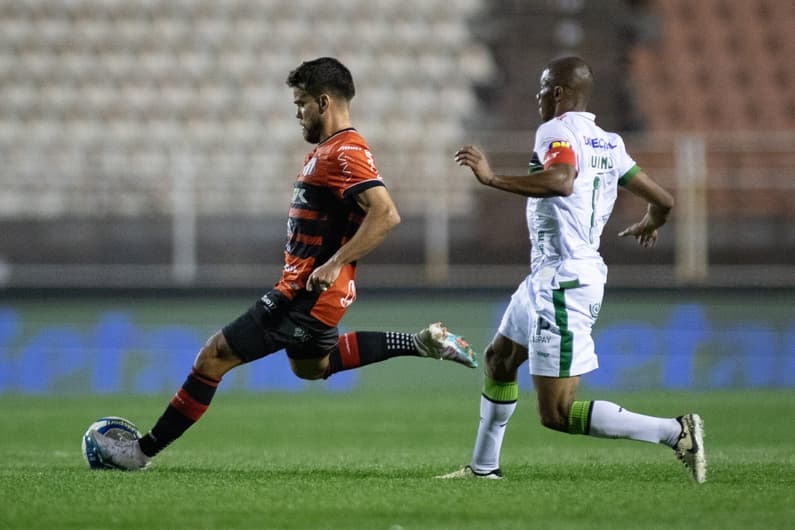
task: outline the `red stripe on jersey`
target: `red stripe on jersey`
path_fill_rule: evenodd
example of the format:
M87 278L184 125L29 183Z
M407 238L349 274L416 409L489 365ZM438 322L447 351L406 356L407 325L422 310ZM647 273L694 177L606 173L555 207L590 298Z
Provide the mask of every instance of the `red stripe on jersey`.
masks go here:
M197 401L186 392L184 388L180 388L170 401L170 405L181 414L194 422L199 420L208 407L208 405L205 405Z
M282 276L275 286L275 288L290 300L294 298L297 291L305 287L305 283L314 266L315 261L314 257L306 258L299 258L290 254L285 251L285 266L282 273Z
M355 368L360 366L360 360L357 337L355 331L341 336L338 342L338 347L343 370L348 369Z
M304 244L309 245L319 246L323 244L323 240L322 236L311 236L303 234L298 234L294 236L294 241Z
M576 155L573 149L565 142L555 142L556 144L560 144L549 149L546 154L543 161L544 169L548 169L551 166L557 164L568 164L576 167Z
M355 265L351 263L342 267L338 276L334 283L325 291L321 292L318 298L310 312L311 316L329 326L336 326L355 299L355 284L353 284L355 277Z
M316 211L299 208L295 208L291 207L288 213L289 217L294 218L313 220L319 219L320 215L320 212Z

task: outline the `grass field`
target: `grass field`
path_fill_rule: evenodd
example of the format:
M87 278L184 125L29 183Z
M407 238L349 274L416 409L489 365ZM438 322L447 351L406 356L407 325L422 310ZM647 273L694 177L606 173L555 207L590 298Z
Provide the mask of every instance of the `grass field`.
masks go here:
M509 429L502 460L505 481L441 481L430 478L468 462L475 428L478 398L476 390L441 392L430 388L404 393L359 390L337 394L318 392L245 394L220 392L205 418L143 472L89 471L79 453L81 431L99 415L124 415L146 430L161 412L167 397L0 397L0 528L337 528L341 529L520 528L791 528L795 519L795 463L792 391L743 391L700 393L633 393L601 395L632 409L665 416L696 409L705 418L709 469L708 482L700 486L692 483L670 449L648 444L570 436L543 430L538 424L531 396L524 392Z

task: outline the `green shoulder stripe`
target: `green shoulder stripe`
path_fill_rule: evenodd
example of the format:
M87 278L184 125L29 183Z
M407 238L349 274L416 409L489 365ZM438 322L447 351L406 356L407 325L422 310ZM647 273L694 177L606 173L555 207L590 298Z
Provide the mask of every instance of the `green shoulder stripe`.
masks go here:
M636 164L627 171L624 175L619 178L618 184L621 186L626 186L633 177L640 171L640 167Z

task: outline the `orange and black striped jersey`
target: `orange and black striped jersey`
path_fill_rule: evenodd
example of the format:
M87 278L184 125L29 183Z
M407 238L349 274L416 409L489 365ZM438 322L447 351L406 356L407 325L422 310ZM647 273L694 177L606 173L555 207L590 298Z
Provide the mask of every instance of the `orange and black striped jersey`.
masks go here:
M291 301L305 303L311 316L330 326L335 326L355 299L355 263L345 265L335 283L322 293L305 291L306 283L313 269L323 264L356 233L364 217L364 212L355 201L356 195L369 188L384 185L367 144L354 128L339 131L316 146L305 158L304 165L295 182L289 214L285 252L285 263L282 276L275 288Z

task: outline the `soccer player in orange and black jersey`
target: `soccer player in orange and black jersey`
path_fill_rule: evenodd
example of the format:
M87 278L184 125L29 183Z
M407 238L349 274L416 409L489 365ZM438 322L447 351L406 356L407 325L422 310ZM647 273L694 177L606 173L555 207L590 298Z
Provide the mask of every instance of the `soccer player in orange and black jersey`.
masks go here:
M305 304L311 316L332 327L337 324L347 308L355 299L355 261L342 266L336 280L325 291L305 291L307 283L316 263L324 263L342 246L353 238L365 217L365 211L355 202L358 195L375 187L384 187L367 144L354 128L346 128L337 132L317 145L307 157L294 185L293 196L289 212L288 229L284 271L274 290L291 300ZM385 189L372 194L376 200L383 200L391 215L397 215Z
M356 297L355 280L356 261L377 247L400 220L396 207L377 170L368 146L350 122L350 102L355 93L351 73L334 58L322 58L303 63L288 76L304 138L315 146L295 180L290 207L284 269L277 284L244 313L210 338L200 351L187 378L150 431L138 441L114 440L94 431L89 442L96 444L102 459L113 466L129 470L145 468L153 457L183 433L204 414L223 375L234 367L284 349L296 376L306 379L326 378L335 373L400 356L416 356L450 360L475 368L474 354L464 340L435 323L415 334L392 332L351 332L340 337L336 326Z

